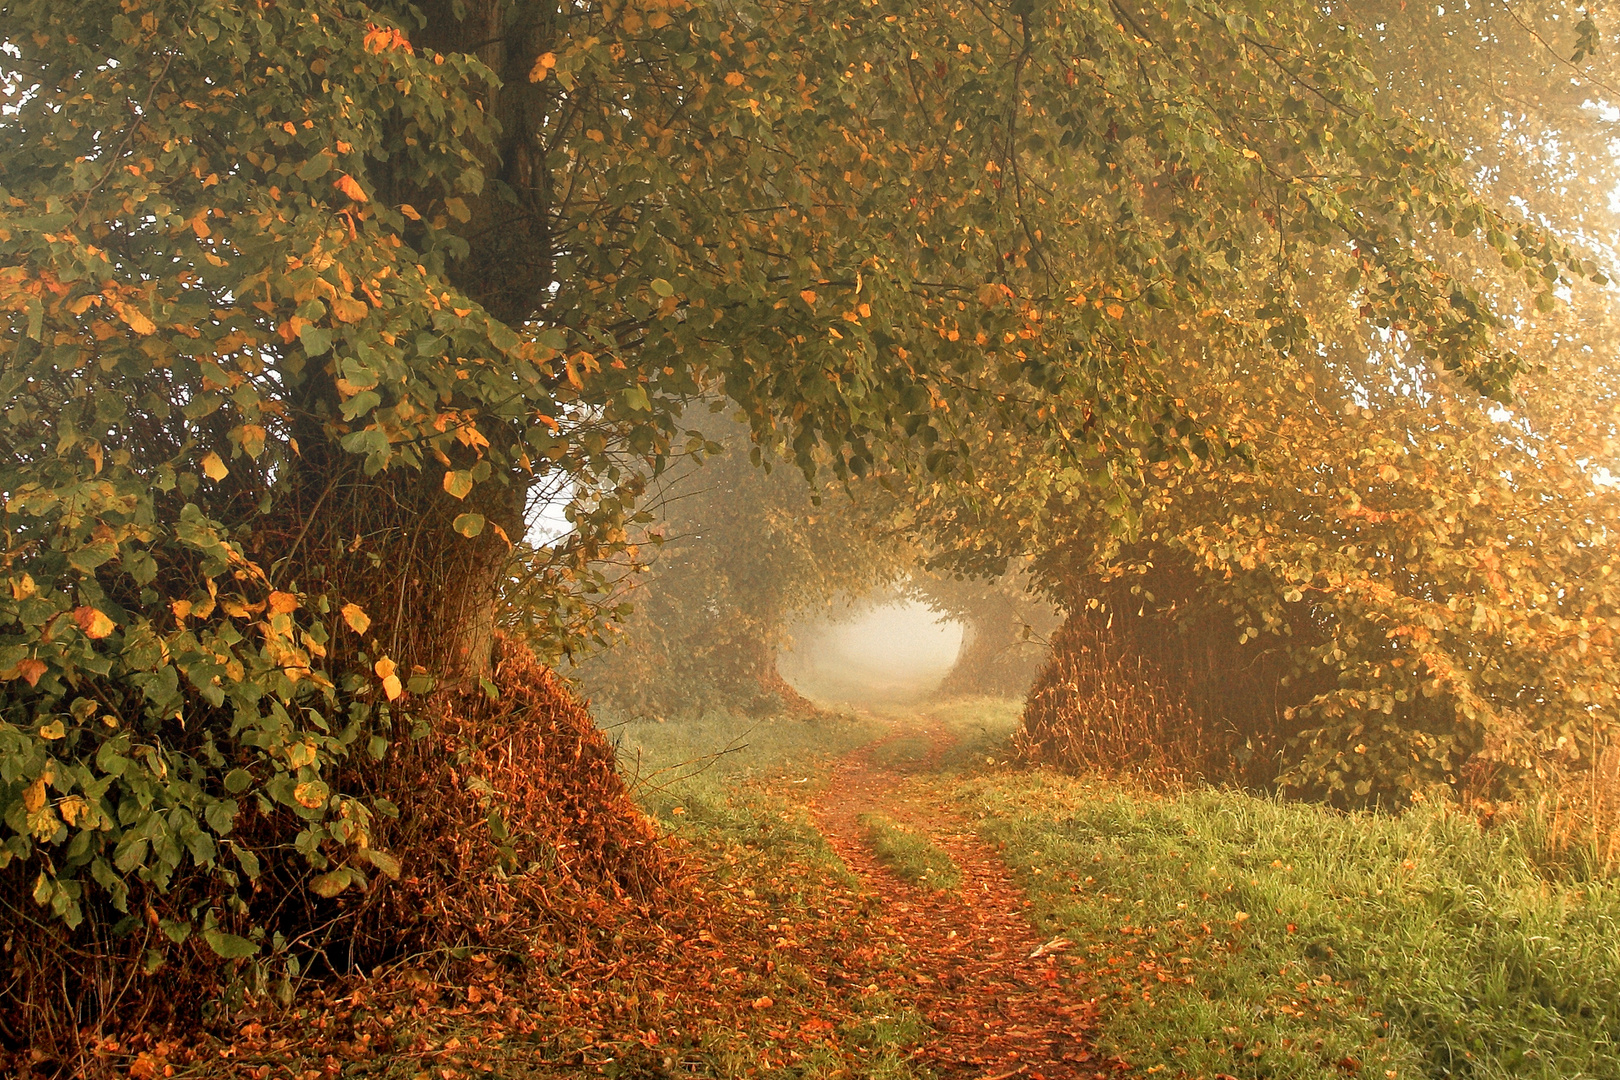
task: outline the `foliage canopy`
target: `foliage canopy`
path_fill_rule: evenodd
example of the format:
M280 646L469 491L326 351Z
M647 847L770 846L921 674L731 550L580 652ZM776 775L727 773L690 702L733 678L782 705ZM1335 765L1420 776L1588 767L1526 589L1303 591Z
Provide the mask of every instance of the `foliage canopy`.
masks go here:
M1352 303L1472 389L1504 398L1522 360L1495 343L1500 317L1449 255L1478 243L1542 297L1590 267L1567 249L1471 193L1455 152L1381 103L1354 29L1305 2L816 3L285 0L3 0L6 153L0 163L0 471L5 589L0 595L0 870L69 926L156 904L169 941L199 935L222 958L254 956L275 927L254 926L246 900L267 859L328 901L398 864L370 843L370 822L393 804L346 781L404 735L424 696L478 685L509 560L526 560L552 613L536 622L553 654L589 636L589 562L625 542L636 496L676 446L683 404L715 389L746 413L756 439L845 477L879 472L972 480L986 445L1011 446L1130 530L1145 461L1213 461L1237 436L1229 415L1185 396L1188 327L1211 353L1279 361L1310 353L1309 291ZM522 538L531 491L562 481L578 492L569 542L535 551Z

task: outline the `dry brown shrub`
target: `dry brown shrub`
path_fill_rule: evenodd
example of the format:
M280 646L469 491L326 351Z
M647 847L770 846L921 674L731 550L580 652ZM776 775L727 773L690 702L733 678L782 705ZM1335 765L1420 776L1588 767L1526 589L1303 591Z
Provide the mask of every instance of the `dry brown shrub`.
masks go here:
M1172 785L1199 780L1263 785L1275 777L1278 751L1285 737L1286 704L1275 663L1253 650L1245 651L1226 622L1215 616L1195 620L1121 613L1116 607L1112 619L1106 610L1074 613L1054 636L1052 658L1029 692L1015 746L1024 760L1069 770L1131 777L1155 785Z
M398 753L386 789L433 795L401 803L401 817L380 838L407 864L400 881L370 897L373 910L352 935L356 947L377 960L409 950L524 940L543 922L578 921L581 908L656 903L671 866L654 824L636 807L618 770L615 750L580 700L524 647L505 640L497 645L493 681L500 693L494 700L478 691L436 704L431 735Z
M1162 669L1150 659L1124 650L1120 642L1090 619L1070 620L1054 637L1052 658L1029 692L1015 746L1023 759L1068 770L1130 776L1156 785L1204 777L1211 759L1221 748L1199 712Z

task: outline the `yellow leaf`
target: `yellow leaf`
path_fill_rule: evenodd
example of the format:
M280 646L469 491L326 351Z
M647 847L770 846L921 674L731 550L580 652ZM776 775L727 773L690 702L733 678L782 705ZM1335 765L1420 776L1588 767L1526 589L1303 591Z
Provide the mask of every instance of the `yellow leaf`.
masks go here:
M113 305L115 311L126 324L138 334L145 336L155 333L157 328L150 318L133 306L117 300Z
M271 614L289 614L299 606L297 597L293 594L273 590L268 597L268 606Z
M104 638L111 634L116 625L109 617L94 607L82 606L75 609L73 613L74 620L87 637L94 639Z
M45 780L43 776L38 778L24 790L24 804L28 814L36 813L43 808L46 799L45 790Z
M399 208L402 215L413 221L421 221L421 214L410 204L402 204Z
M813 306L817 300L817 294L812 290L807 289L800 292L800 298L807 304Z
M446 492L458 500L464 499L474 486L474 482L471 472L466 470L450 470L445 473L443 480L443 487Z
M68 826L76 826L80 817L88 810L88 804L82 797L75 795L64 800L58 807L58 811Z
M266 442L267 432L263 426L251 424L243 424L240 429L240 438L243 449L251 459L257 459L263 451Z
M311 781L297 785L294 791L295 800L301 805L311 809L317 809L325 804L329 795L329 788L322 781Z
M339 191L355 202L365 203L368 198L361 186L347 173L341 175L334 185Z
M371 619L357 604L347 603L341 609L341 614L348 626L356 633L362 634L371 626Z
M202 458L201 465L204 474L210 479L217 482L228 476L229 471L217 453L211 451Z
M538 57L529 74L529 81L534 82L539 82L544 80L551 69L556 66L556 55L548 51Z
M394 675L397 670L397 664L386 656L379 659L374 663L373 668L376 675L382 679L386 679Z
M386 695L389 701L396 700L402 693L402 685L400 680L397 675L390 674L383 679L382 684Z
M1125 312L1125 310L1122 305L1116 303L1107 305L1106 311L1109 316L1116 319L1122 318Z
M726 75L724 79L726 85L733 87L739 87L744 83L745 79L743 74L739 72L731 72Z
M330 306L334 317L338 322L351 324L358 322L368 314L369 308L365 302L347 296L337 295L330 300Z
M191 601L187 600L177 600L171 603L171 609L177 620L183 620L190 615L192 607Z

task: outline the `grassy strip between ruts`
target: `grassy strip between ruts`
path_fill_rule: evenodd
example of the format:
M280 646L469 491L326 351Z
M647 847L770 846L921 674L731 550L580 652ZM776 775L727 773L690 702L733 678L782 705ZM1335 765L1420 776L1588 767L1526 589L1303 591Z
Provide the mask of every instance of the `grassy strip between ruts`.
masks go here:
M920 887L941 891L956 891L961 885L960 872L947 853L931 842L928 838L902 826L881 813L862 814L859 821L866 833L873 852L879 861L903 880Z
M957 794L1026 885L1042 928L1078 943L1069 958L1104 996L1099 1047L1145 1071L1205 1077L1304 1078L1346 1077L1620 1077L1620 889L1610 882L1556 884L1537 871L1526 827L1507 822L1484 831L1473 819L1439 807L1420 807L1402 815L1350 814L1209 789L1162 797L1100 781L998 771L961 779Z

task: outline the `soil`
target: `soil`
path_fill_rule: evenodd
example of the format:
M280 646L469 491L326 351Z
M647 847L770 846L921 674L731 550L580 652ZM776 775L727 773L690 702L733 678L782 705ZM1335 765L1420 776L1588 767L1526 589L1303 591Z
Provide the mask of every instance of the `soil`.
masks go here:
M913 999L937 1033L919 1053L919 1061L947 1080L1066 1080L1107 1076L1126 1065L1099 1055L1090 1042L1098 1004L1057 959L1072 942L1042 939L1031 926L1025 910L1031 905L994 849L980 839L970 821L907 783L908 774L934 773L956 740L944 726L922 719L854 752L835 765L827 787L811 805L816 822L845 863L880 900L879 929L904 943L917 988ZM876 811L929 838L950 856L962 875L958 891L937 891L907 883L875 858L858 818ZM893 752L927 740L920 758Z

